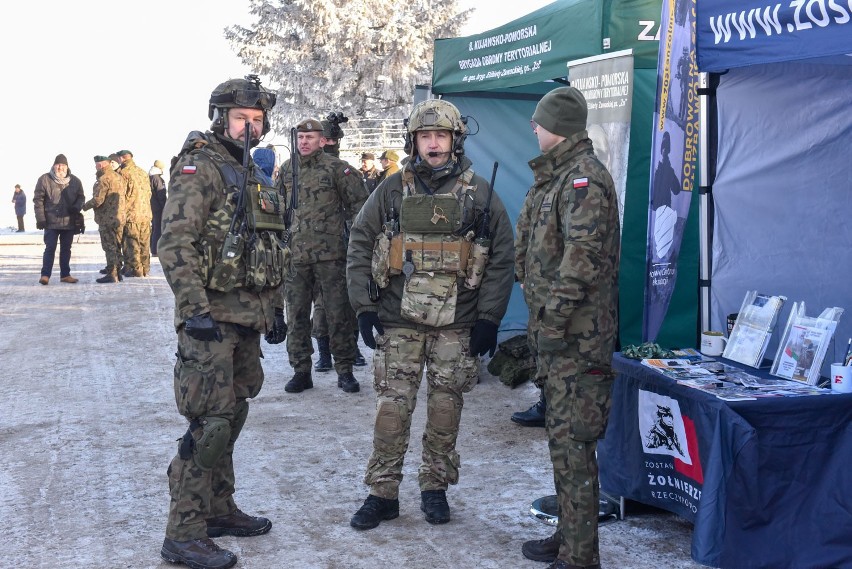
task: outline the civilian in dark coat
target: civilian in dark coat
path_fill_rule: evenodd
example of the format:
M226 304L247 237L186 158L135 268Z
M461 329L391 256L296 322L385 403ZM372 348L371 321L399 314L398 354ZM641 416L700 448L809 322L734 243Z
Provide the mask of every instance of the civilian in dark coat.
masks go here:
M18 183L15 187L12 201L14 205L18 223L18 228L17 232L21 232L25 231L24 226L24 217L26 213L26 196Z
M70 172L66 157L60 153L55 159L51 171L42 175L37 181L33 198L37 229L45 230L44 237L45 248L39 284L47 285L52 272L58 240L60 245L59 261L60 265L60 281L67 283L76 283L77 279L70 275L70 265L71 249L75 230L71 215L81 211L85 198L81 181Z
M165 182L162 176L165 166L163 162L159 160L155 160L154 165L148 172L152 191L150 201L152 216L152 224L150 244L151 252L152 256L157 256L157 241L159 240L162 230L162 214L167 198L167 190Z

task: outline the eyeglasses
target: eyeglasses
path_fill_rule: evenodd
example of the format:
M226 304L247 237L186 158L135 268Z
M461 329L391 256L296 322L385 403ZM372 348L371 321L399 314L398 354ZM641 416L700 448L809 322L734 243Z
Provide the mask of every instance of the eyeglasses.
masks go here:
M530 120L530 124L532 128L533 132L535 132L539 125L533 120Z

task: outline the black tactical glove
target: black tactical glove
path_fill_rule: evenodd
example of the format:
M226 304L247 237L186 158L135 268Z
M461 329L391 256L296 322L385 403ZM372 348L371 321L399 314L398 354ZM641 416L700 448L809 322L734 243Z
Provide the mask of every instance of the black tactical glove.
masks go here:
M43 221L37 221L36 224L36 226L38 230L42 230L45 229L45 222Z
M268 344L278 344L285 341L288 329L285 320L283 308L276 308L274 322L272 329L265 334L265 339Z
M384 335L384 329L378 316L377 312L367 311L369 312L363 312L358 315L358 323L360 334L365 344L372 349L376 348L375 338L373 332L374 328L379 335Z
M201 341L211 341L222 342L222 333L216 322L208 312L188 318L184 324L186 334L192 338Z
M497 340L498 326L492 322L484 319L478 319L475 323L471 331L470 342L470 350L472 355L478 356L482 356L489 352L490 358L494 356L497 344Z

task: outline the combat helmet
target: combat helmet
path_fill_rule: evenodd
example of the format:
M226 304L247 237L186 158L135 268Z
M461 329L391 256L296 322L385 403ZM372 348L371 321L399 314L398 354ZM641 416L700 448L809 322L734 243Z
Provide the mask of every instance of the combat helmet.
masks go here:
M252 108L264 110L264 118L262 136L270 132L269 112L274 107L277 98L275 93L261 86L259 76L252 74L242 79L230 79L218 85L211 93L208 110L208 116L213 122L210 129L217 134L225 134L227 109L232 108Z
M413 108L408 118L403 121L406 128L405 143L404 151L413 157L417 152L414 142L414 133L418 131L429 131L444 130L451 131L453 136L452 154L457 157L464 153L463 145L467 132L467 117L462 117L457 107L448 101L437 99L429 99L416 104Z

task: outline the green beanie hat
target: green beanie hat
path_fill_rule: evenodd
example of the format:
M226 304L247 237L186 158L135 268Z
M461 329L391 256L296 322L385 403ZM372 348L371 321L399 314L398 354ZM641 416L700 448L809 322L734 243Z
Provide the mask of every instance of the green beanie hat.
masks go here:
M587 124L587 106L585 98L579 90L573 87L559 87L547 93L538 103L532 118L536 123L555 135L563 136L567 138L585 129Z

